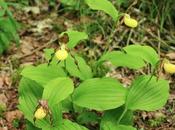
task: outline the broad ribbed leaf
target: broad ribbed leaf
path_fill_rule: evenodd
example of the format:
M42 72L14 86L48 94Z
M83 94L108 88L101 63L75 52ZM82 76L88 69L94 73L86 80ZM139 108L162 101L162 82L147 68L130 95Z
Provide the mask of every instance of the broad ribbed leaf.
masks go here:
M49 61L50 60L52 56L51 55L55 53L54 49L52 48L47 48L45 49L44 50L44 56L47 61Z
M74 109L72 105L73 105L71 98L71 94L70 96L61 102L62 106L62 112L66 113L67 112L68 113L70 111L75 111L72 109Z
M58 104L57 104L53 106L49 106L50 111L51 109L52 115L52 125L55 126L60 126L61 125L63 121L62 116L62 104L60 103Z
M7 50L7 47L9 46L9 43L4 42L4 40L2 38L0 38L0 54L2 54L4 51ZM0 36L1 37L1 36Z
M7 50L10 44L11 40L14 40L17 44L19 40L19 38L17 34L15 26L14 28L12 21L11 23L11 18L5 17L1 17L0 20L0 45L1 49L0 50L0 55L3 51Z
M100 79L96 78L95 79L91 79L87 80L80 84L78 88L75 91L73 95L73 101L76 105L92 109L101 110L105 110L115 108L120 106L124 104L127 90L118 82L114 79L110 78L104 78Z
M77 124L78 123L74 123L69 120L64 120L62 125L61 125L57 127L51 127L53 128L46 127L41 130L88 130L88 129L82 126Z
M58 65L59 61L56 57L55 54L55 50L52 48L48 48L50 49L44 49L44 56L47 61L50 65ZM60 67L62 67L61 65ZM59 65L60 65L60 64L59 63Z
M116 125L120 117L124 110L124 107L120 107L118 108L106 111L105 112L102 118L100 126L102 128L105 126L106 122L110 122L111 124ZM124 125L133 125L133 112L129 110L125 113L125 114L122 119L119 123L119 124Z
M112 17L114 21L117 21L119 16L119 14L115 7L114 6L110 1L106 0L85 0L89 7L94 10L99 10L103 11Z
M68 49L69 48L73 48L82 40L88 39L88 35L84 32L80 32L72 30L68 30L68 31L62 33L61 35L66 34L68 35L69 39L68 43L67 44Z
M102 126L104 127L99 130L135 130L137 129L131 126L123 125L121 125L113 124L109 122L106 122L104 126Z
M41 86L34 81L26 78L22 78L20 82L19 89L19 108L23 113L25 117L26 118L31 122L34 124L33 122L34 114L35 111L38 104L38 100L41 99L42 94L43 90ZM40 128L44 127L45 126L50 126L49 121L45 120L37 120L35 125L39 127Z
M5 11L6 10L2 9L0 11L0 17L4 16L5 15Z
M68 120L64 120L63 124L59 130L88 130L88 129L82 126L77 124L78 123L74 123Z
M23 72L22 70L21 75L23 75L23 76L31 79L35 81L43 86L47 84L50 80L60 77L65 77L66 75L63 69L57 65L52 65L48 66L47 64L42 64L36 67L32 66L29 66L23 69Z
M48 101L49 105L52 106L56 105L57 104L61 101L68 97L73 91L74 87L73 82L71 79L67 78L58 78L54 79L50 81L44 86L43 99L49 100Z
M6 35L4 34L6 33L0 33L0 42L1 40L0 45L1 43L4 47L4 51L5 50L9 47L10 42L10 38L9 40Z
M118 66L118 67L122 66L123 67L127 67L133 69L138 69L144 66L145 66L145 64L143 60L144 59L142 59L139 57L138 57L128 54L125 53L120 51L111 51L113 52L108 52L102 56L98 62L101 63L99 62L109 61L114 65Z
M16 31L19 29L19 26L13 17L12 13L11 12L8 8L8 6L6 2L2 0L0 2L1 9L2 8L5 12L7 14L3 14L7 16L1 18L0 21L0 26L1 30L2 30L8 34L6 35L10 35L13 36L8 39L12 39L15 40L16 44L19 45L19 37Z
M92 78L93 74L92 76L92 71L90 67L86 64L85 60L81 57L76 55L75 57L78 63L79 69L80 73L81 71L81 76L83 80L87 79Z
M92 78L93 75L92 74L91 68L87 65L85 61L82 57L75 55L74 58L70 56L66 59L66 69L72 77L73 76L80 78L82 80L84 80Z
M0 44L0 54L2 54L4 50L4 45L2 44ZM3 42L1 40L0 38L0 42Z
M135 45L131 45L123 48L127 53L137 57L140 57L141 58L152 65L153 66L155 67L159 60L159 56L158 55L154 49L148 46Z
M66 60L66 70L68 71L70 75L75 77L82 78L84 77L81 77L81 73L77 65L78 65L75 60L74 58L69 55L67 59Z
M86 111L82 112L78 115L77 120L77 122L81 124L85 124L98 123L99 121L99 117L97 113L92 111Z
M26 130L43 130L41 129L36 127L31 123L28 121L27 120L26 126Z
M10 18L10 16L6 18L2 17L4 18L0 18L0 28L2 32L6 35L6 38L7 36L9 40L14 40L18 45L19 43L19 37L17 33L17 29L13 22L15 22L13 20L15 19Z
M152 79L151 76L141 76L137 78L133 83L127 97L126 104L127 108L133 110L140 110L153 111L159 109L163 107L167 101L169 94L169 88L168 81L160 79L159 80L155 77L153 75Z

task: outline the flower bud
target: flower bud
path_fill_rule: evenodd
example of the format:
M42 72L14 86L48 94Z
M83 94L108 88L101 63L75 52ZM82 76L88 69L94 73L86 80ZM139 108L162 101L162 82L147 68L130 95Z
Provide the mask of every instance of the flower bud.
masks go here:
M175 65L171 63L166 59L162 62L164 62L163 65L164 69L166 73L174 74L175 72Z
M45 118L45 117L47 114L43 107L39 107L41 108L38 108L34 114L34 117L37 119L41 119Z
M68 52L64 49L61 47L61 49L57 51L56 51L55 55L57 59L61 61L65 60L68 56Z
M125 14L124 18L124 22L126 26L133 28L137 27L138 25L138 24L137 20L136 20L132 18L130 18L130 15L126 14Z

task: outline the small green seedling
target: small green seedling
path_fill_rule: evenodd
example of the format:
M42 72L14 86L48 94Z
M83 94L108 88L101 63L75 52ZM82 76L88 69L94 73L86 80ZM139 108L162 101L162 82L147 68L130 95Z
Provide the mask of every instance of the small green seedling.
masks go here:
M13 17L9 9L8 8L7 3L2 0L0 0L0 54L2 54L10 45L11 41L15 41L18 46L19 44L19 37L17 33L17 31L19 28L19 26Z

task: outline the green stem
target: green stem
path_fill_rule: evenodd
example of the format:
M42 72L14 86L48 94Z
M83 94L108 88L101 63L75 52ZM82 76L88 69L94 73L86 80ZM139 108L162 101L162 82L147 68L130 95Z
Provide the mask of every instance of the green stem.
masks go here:
M71 102L72 112L75 113L75 110L73 100L73 95L69 96L71 97Z
M124 109L123 113L122 113L117 122L117 124L119 124L123 118L127 111L127 107L125 105Z
M116 28L115 24L113 24L112 29L110 30L112 30L106 43L106 47L104 51L105 54L108 50L111 43L116 32Z

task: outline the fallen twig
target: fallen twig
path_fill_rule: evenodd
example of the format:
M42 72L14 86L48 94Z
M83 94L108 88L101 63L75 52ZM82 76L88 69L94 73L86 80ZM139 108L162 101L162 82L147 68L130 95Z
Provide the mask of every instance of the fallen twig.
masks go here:
M17 58L19 59L19 60L24 58L30 56L38 51L39 51L43 49L49 45L57 40L59 38L53 38L45 44L35 49L31 52L27 54L23 55Z

